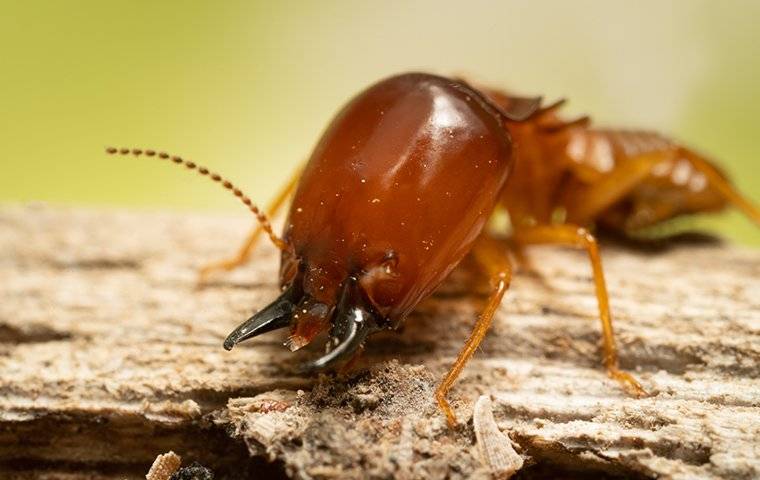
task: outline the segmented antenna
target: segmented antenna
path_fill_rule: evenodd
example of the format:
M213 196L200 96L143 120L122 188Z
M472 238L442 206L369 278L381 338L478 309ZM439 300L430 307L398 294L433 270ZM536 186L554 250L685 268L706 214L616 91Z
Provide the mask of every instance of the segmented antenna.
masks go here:
M200 175L208 177L213 181L220 184L226 189L232 192L256 217L262 228L267 234L276 247L281 250L285 250L289 247L284 240L275 234L267 216L251 201L249 197L233 184L218 174L213 172L202 166L178 156L166 153L148 149L106 147L106 153L112 155L118 155L126 156L131 154L137 157L144 155L148 157L155 157L165 160L169 160L178 165L182 165L191 170L196 170Z

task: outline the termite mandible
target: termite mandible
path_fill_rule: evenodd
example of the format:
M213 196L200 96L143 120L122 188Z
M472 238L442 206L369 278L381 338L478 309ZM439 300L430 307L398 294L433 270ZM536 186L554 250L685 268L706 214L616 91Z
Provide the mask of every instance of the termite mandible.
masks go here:
M234 330L223 343L227 351L241 341L276 329L291 328L287 344L293 351L310 343L320 332L329 331L328 353L307 365L311 369L326 368L351 358L371 333L399 326L420 301L430 295L469 252L490 278L492 289L485 308L452 367L436 390L436 399L450 426L457 420L446 399L448 391L484 337L510 283L512 272L508 250L484 227L495 210L506 211L511 221L511 242L520 247L538 244L570 245L586 250L591 264L603 334L603 363L609 374L634 396L646 394L637 380L619 368L608 298L597 241L588 229L598 225L627 235L683 214L723 209L730 202L760 224L760 211L734 189L725 176L704 157L656 133L592 129L587 117L565 122L557 114L563 100L544 107L540 98L516 97L497 90L473 87L464 81L422 73L407 73L381 80L354 97L333 119L307 162L285 186L264 214L233 183L186 159L153 150L108 147L109 154L156 156L198 171L232 191L255 215L259 223L235 258L208 265L200 271L203 279L212 271L232 269L246 262L263 231L281 252L280 296ZM266 216L276 215L291 196L291 205L282 236L274 232Z

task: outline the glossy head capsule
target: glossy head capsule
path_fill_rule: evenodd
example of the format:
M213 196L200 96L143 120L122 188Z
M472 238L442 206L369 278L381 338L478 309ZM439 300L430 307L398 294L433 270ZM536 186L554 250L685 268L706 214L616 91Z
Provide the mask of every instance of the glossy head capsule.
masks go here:
M292 248L283 251L281 281L286 291L298 291L299 297L292 312L292 334L287 344L294 350L310 342L319 332L328 329L339 345L348 341L348 325L355 321L359 328L350 339L363 338L369 331L398 324L443 281L469 250L488 220L512 166L511 142L503 121L514 117L490 103L480 93L461 82L431 75L413 73L393 77L371 86L348 103L335 117L318 143L303 172L286 221L283 238Z

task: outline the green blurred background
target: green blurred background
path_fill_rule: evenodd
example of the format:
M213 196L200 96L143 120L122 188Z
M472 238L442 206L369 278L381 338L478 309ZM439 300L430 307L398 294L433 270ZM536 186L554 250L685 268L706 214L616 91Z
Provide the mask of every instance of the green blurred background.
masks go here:
M760 202L760 131L756 119L760 118L760 27L760 2L752 0L710 1L464 1L303 2L3 1L0 19L0 130L1 150L0 202L43 200L51 203L242 211L230 196L204 180L149 161L107 157L101 152L106 145L151 147L181 154L210 166L240 183L258 202L265 202L294 167L306 156L335 111L356 91L389 74L409 70L463 75L525 94L571 98L568 113L590 113L598 124L659 129L715 157L751 199ZM760 230L735 212L698 221L742 243L760 245Z

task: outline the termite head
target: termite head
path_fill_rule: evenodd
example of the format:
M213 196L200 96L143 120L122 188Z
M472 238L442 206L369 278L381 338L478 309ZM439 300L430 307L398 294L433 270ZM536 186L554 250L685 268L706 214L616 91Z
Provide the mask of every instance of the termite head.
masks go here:
M294 351L308 344L322 332L327 331L329 336L325 355L302 366L307 370L326 368L344 360L349 360L369 335L381 329L384 322L366 297L357 276L349 275L335 287L324 292L336 300L330 301L327 295L312 296L308 291L309 278L301 268L283 289L281 295L270 304L237 327L227 338L224 343L224 348L228 350L241 341L278 329L291 328L291 333L285 345ZM289 264L284 261L284 269Z
M368 335L380 329L381 317L371 305L370 296L366 295L367 285L381 284L373 274L359 271L354 275L346 268L327 268L334 262L326 261L323 255L310 260L295 255L293 242L281 238L274 233L267 218L239 188L221 176L194 162L178 156L150 149L107 147L106 152L111 155L128 155L153 157L183 166L211 179L233 193L255 216L272 241L282 252L281 284L283 288L282 294L269 305L244 322L229 335L224 343L224 348L228 350L241 341L278 329L291 327L291 334L286 345L294 351L311 342L320 333L327 330L330 337L327 345L328 353L304 367L310 369L324 368L349 357L359 348Z

